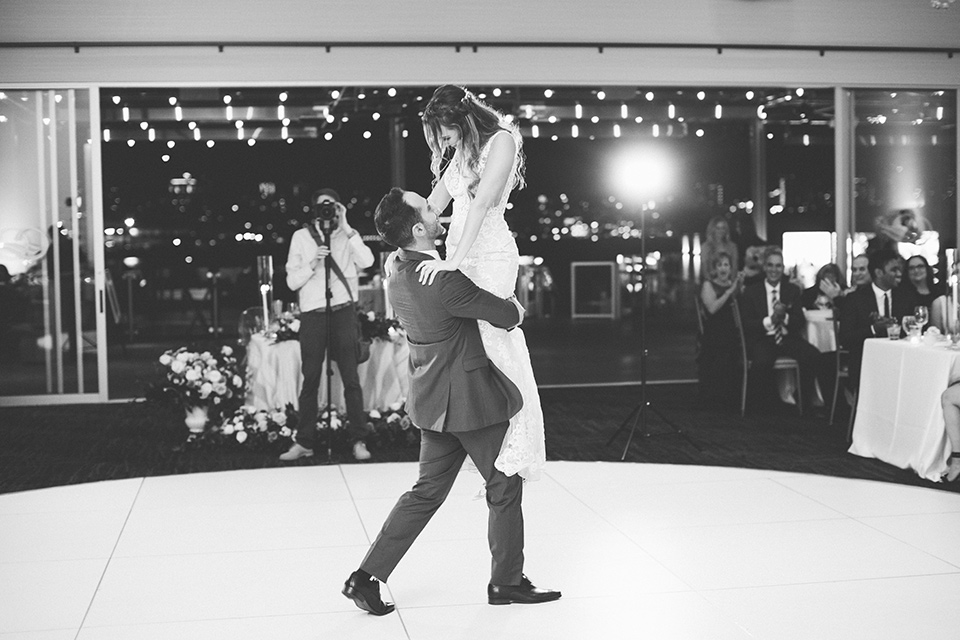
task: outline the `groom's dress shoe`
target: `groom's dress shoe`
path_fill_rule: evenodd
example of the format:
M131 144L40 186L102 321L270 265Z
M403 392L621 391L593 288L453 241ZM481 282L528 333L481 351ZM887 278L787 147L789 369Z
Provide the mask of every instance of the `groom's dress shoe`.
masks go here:
M488 602L492 605L501 605L515 603L539 603L557 600L561 597L562 592L536 588L526 576L522 576L521 585L488 585Z
M379 582L375 579L365 580L357 578L357 573L353 572L345 583L342 593L351 600L361 609L378 616L382 616L394 611L395 607L394 603L383 603L380 594Z

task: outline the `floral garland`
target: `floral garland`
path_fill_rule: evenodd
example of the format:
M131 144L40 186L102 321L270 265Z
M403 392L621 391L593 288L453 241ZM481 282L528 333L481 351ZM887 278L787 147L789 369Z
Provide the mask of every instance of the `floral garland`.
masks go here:
M196 443L218 446L241 446L251 450L284 449L291 445L295 432L291 425L297 425L298 413L289 403L284 409L266 410L244 405L217 425L209 427ZM373 410L367 413L367 442L374 450L402 446L411 446L419 443L419 430L414 427L402 403L396 403L382 411ZM319 419L318 442L329 443L332 449L345 452L349 450L352 440L345 428L346 419L336 406L325 410Z

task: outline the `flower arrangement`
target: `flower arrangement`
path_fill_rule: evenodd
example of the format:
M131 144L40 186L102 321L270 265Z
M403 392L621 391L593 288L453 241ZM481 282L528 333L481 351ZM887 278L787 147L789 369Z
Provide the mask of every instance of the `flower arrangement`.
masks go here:
M299 335L300 321L299 317L288 311L280 315L277 319L277 326L275 334L275 342L280 342L288 340L298 340Z
M211 428L205 439L214 444L233 443L254 449L259 449L275 443L286 444L293 434L291 426L296 424L296 412L290 404L284 409L269 411L249 405L242 405L231 416L226 416L222 423Z
M394 318L387 318L382 314L375 313L374 311L362 312L361 310L358 315L362 337L367 340L379 339L380 340L397 340L402 333L400 322Z
M166 351L159 358L163 379L155 388L156 394L168 398L172 398L185 408L198 407L206 408L211 418L216 418L243 402L245 383L241 368L230 346L224 345L216 356L209 351L192 351L185 347Z
M404 402L396 402L383 411L371 410L368 415L369 420L368 424L372 431L370 439L372 440L371 444L376 448L385 448L414 445L420 441L420 431L415 427L406 412Z

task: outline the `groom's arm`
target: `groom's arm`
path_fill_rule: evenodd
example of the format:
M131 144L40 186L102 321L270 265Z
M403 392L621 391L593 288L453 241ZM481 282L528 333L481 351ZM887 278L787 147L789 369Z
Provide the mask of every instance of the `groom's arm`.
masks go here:
M471 318L484 320L499 328L509 329L517 326L523 318L523 309L514 298L503 299L480 288L458 270L448 272L440 272L434 285L440 287L440 299L448 312L457 317Z

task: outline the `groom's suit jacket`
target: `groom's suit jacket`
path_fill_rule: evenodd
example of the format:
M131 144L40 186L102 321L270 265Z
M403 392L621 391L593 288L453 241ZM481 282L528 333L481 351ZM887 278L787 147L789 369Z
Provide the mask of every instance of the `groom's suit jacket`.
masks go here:
M410 380L407 411L414 425L424 430L458 432L476 430L507 421L522 408L522 398L517 386L489 361L481 340L477 319L482 319L499 328L511 328L521 321L520 311L512 301L502 299L481 289L460 271L441 271L431 285L421 285L416 267L419 262L433 258L420 252L400 250L395 266L396 271L388 280L388 297L406 334L410 350L409 366Z

